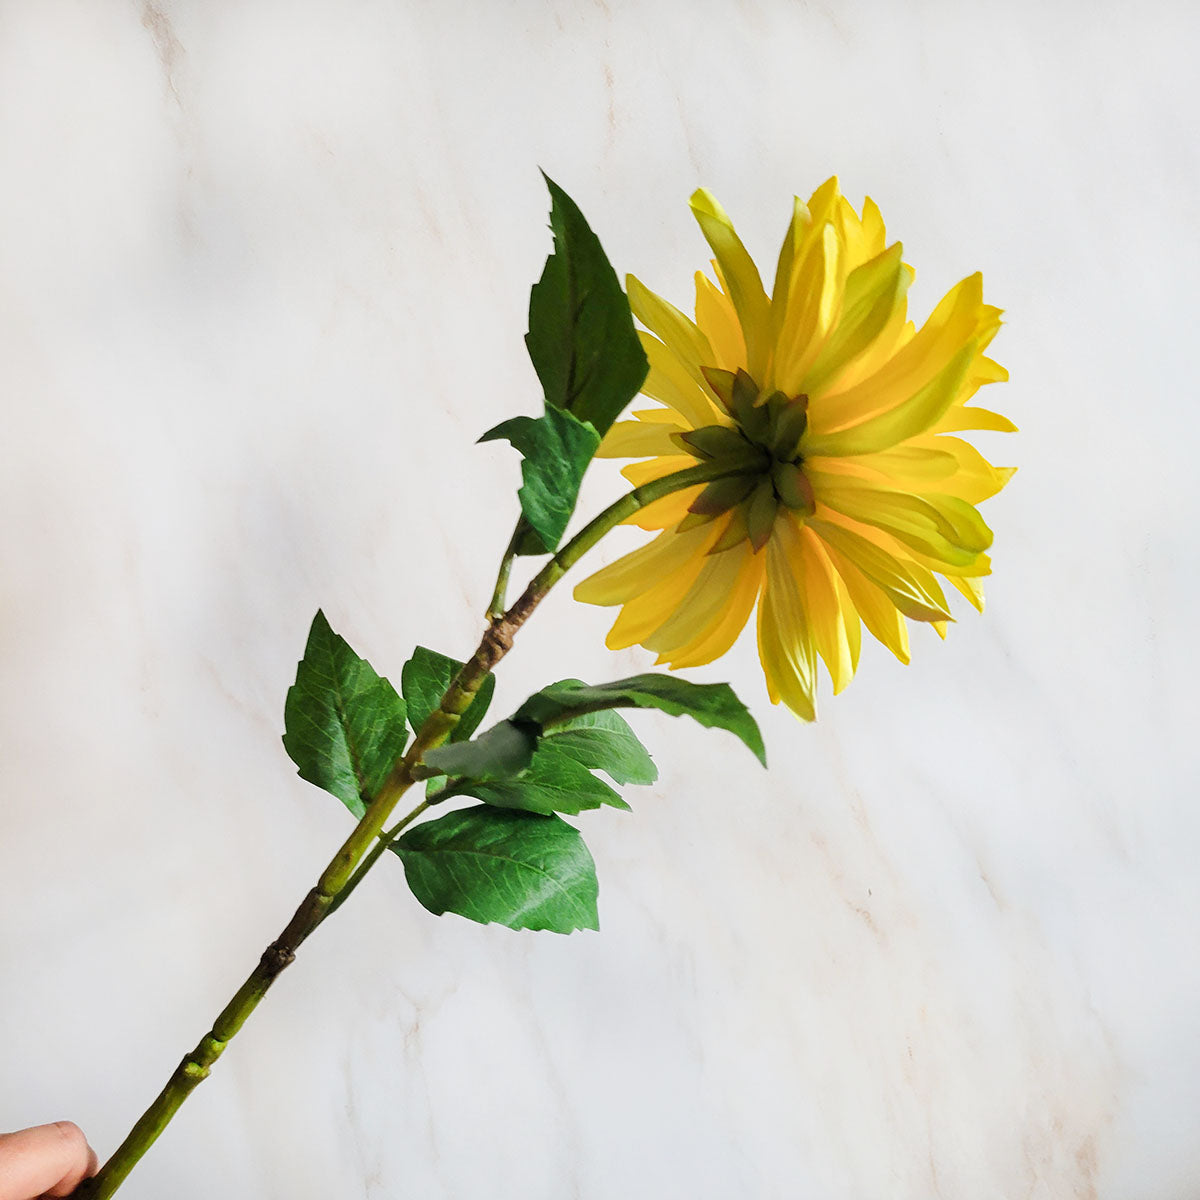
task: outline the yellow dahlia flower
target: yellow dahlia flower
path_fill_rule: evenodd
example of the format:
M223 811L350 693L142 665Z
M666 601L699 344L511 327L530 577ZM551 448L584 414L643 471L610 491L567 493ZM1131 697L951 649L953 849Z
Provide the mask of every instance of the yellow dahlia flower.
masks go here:
M993 467L959 432L1016 429L1004 416L968 404L981 385L1006 379L1008 371L984 355L1000 324L1000 310L983 303L980 274L969 276L949 292L918 331L906 315L906 292L914 276L898 242L888 245L881 213L869 197L857 214L832 178L804 204L798 200L781 250L771 296L724 210L705 189L695 192L690 205L714 254L715 282L697 272L695 322L630 276L626 287L651 367L642 391L660 404L612 427L599 450L603 456L648 458L622 471L636 486L701 463L729 466L725 477L656 500L632 519L658 537L582 582L574 594L587 603L623 606L607 640L613 650L641 643L672 668L707 664L730 648L758 603L758 647L771 699L812 720L818 657L825 662L836 694L846 686L858 665L862 624L904 662L910 661L906 618L931 623L941 636L952 617L937 576L944 577L980 610L992 534L974 506L1001 490L1013 470Z

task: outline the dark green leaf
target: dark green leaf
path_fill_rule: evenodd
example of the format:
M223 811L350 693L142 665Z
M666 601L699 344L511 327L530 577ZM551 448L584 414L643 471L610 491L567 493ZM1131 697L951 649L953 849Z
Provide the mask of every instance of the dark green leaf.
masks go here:
M546 814L557 812L572 814L606 805L628 810L628 806L616 791L571 757L555 749L549 739L539 745L528 767L514 778L501 781L452 784L456 790L498 807Z
M496 922L515 929L548 930L561 933L598 928L597 900L598 888L593 860L577 830L556 817L504 810L482 805L460 810L407 831L393 847L403 862L409 887L423 906L437 915L450 911L480 923Z
M651 757L625 720L614 711L605 710L584 714L552 727L539 745L572 758L585 768L602 770L618 784L649 785L657 779L658 773Z
M387 679L380 676L333 631L320 610L313 620L303 658L298 665L296 681L286 695L284 747L303 778L332 793L357 817L361 817L404 750L407 739L405 704Z
M567 410L603 435L641 387L648 370L647 360L636 333L628 301L599 242L573 200L546 176L552 202L550 220L555 246L540 279L531 292L526 346L543 388L547 405Z
M765 766L766 758L760 732L752 716L727 684L695 684L674 676L644 674L623 680L591 687L569 680L551 685L529 698L512 719L545 726L589 712L618 707L656 708L671 715L688 715L704 726L724 728L739 737Z
M440 703L448 687L464 664L454 659L418 645L402 670L402 691L407 707L408 720L415 734ZM451 742L465 741L475 732L487 711L495 688L495 676L487 675L474 699L455 727L450 737Z
M480 781L504 780L513 777L530 765L537 743L537 728L511 721L502 721L474 740L443 746L426 752L422 761L430 773Z
M593 427L569 413L548 406L542 418L520 416L506 421L484 434L479 441L506 439L523 455L522 470L523 485L518 493L524 518L534 536L518 545L519 553L549 553L556 549L573 512L582 478L599 444L599 435Z

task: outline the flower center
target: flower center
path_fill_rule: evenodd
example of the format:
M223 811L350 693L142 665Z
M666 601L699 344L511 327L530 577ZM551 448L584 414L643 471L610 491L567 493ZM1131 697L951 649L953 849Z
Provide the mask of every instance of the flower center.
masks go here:
M734 426L714 424L677 436L689 452L703 459L729 465L733 474L710 483L689 507L689 514L679 526L682 531L732 512L729 524L711 551L723 550L748 538L758 551L766 544L781 505L805 518L816 511L812 485L803 471L800 443L807 426L808 396L801 394L790 398L780 391L765 393L743 369L735 373L707 367L702 372L725 412L733 419Z

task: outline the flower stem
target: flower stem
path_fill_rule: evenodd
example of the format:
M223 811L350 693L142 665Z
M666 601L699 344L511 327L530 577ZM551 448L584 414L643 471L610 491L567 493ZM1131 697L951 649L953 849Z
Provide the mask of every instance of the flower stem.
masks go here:
M395 840L402 831L431 806L431 800L425 799L395 825L379 835L375 844L362 860L346 884L334 899L326 914L326 918L332 915L350 896L372 867Z
M542 568L530 583L526 596L532 591L544 594L590 549L610 530L656 500L689 487L739 473L737 469L731 470L726 463L707 462L668 475L635 488L595 517Z
M489 622L501 619L505 612L506 596L512 567L521 541L528 531L528 526L522 516L517 521L501 562L493 594L486 614Z
M191 1092L209 1075L211 1068L308 936L348 898L398 833L425 812L430 801L424 800L387 832L383 830L395 807L414 782L413 772L427 751L447 740L484 681L512 646L513 637L552 587L581 556L615 526L658 498L729 473L710 462L639 486L603 511L552 557L534 577L518 600L504 614L492 618L475 652L451 682L437 709L428 717L345 843L341 846L277 938L263 951L260 961L215 1020L211 1029L181 1062L160 1093L97 1175L81 1183L72 1196L89 1200L108 1200L162 1132ZM520 522L506 554L496 595L503 593L521 528Z

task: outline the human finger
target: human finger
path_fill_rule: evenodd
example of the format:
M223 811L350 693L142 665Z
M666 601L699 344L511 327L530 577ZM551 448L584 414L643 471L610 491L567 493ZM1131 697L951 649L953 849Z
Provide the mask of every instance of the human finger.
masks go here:
M60 1121L0 1136L0 1200L34 1200L38 1197L66 1197L87 1177L96 1172L97 1160L81 1130L72 1122Z

